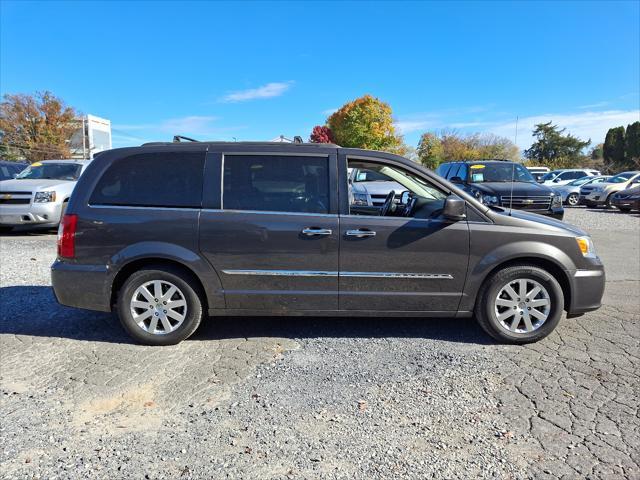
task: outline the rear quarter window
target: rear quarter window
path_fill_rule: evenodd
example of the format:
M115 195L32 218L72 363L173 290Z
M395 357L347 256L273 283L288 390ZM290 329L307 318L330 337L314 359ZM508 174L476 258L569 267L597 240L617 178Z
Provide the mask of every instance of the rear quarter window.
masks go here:
M161 152L139 154L121 158L113 162L104 173L96 185L90 199L91 205L139 206L152 207L198 208L202 205L202 186L204 162L204 152Z

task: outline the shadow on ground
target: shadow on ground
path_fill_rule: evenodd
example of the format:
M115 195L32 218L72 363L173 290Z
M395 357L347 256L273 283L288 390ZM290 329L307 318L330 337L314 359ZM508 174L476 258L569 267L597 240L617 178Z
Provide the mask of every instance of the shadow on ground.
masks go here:
M440 340L464 343L489 344L494 343L477 325L473 319L465 318L339 317L319 317L307 316L285 317L272 316L268 317L218 317L206 319L189 341L206 341L224 339L259 337L300 338L334 337L365 338L404 337ZM60 338L84 341L119 343L134 343L120 325L115 315L63 307L56 302L50 286L11 286L0 288L0 334L5 334Z

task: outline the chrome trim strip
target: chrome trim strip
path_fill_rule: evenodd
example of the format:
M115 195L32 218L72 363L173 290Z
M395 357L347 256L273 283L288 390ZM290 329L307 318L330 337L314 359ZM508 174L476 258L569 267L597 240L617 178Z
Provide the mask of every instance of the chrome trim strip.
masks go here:
M574 272L574 277L598 277L603 275L604 271L602 270L576 270L575 274Z
M90 204L87 205L91 208L104 209L129 209L127 210L135 209L156 210L185 211L200 211L200 208L186 207L164 207L142 206L136 206L114 205Z
M247 275L270 276L284 276L307 277L337 277L339 272L333 271L315 271L293 270L222 270L223 273L230 275Z
M416 279L434 279L449 280L453 279L453 276L449 274L433 274L411 273L381 272L340 272L339 277L346 277L369 278L393 278Z
M223 273L230 275L246 275L269 276L284 276L307 277L338 277L361 278L388 278L413 279L452 280L453 276L449 274L431 274L409 273L383 272L347 272L325 271L286 270L239 270L232 269L228 270L222 270Z
M286 215L295 216L305 216L322 217L333 218L338 217L338 214L327 214L313 213L297 212L275 211L266 211L246 210L224 209L211 209L203 208L202 211L205 212L226 213L245 214L258 214L286 216Z

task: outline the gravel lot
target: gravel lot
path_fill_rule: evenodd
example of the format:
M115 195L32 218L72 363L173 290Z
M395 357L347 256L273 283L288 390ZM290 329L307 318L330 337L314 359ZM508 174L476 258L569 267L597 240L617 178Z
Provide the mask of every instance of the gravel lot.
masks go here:
M640 478L640 304L640 216L601 210L569 209L565 219L590 231L608 270L604 308L576 319L563 320L554 334L538 343L524 347L496 345L470 320L273 318L212 319L190 340L178 346L157 348L132 345L113 316L58 307L49 287L49 267L55 256L54 234L16 234L0 237L0 473L5 478L485 478Z

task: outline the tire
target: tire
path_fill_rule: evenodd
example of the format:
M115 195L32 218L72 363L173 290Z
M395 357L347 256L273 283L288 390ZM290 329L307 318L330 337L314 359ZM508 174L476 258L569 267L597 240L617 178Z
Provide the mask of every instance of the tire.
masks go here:
M150 266L133 273L124 283L118 293L117 310L122 325L129 335L142 344L158 346L177 344L191 336L199 326L203 316L203 295L195 278L179 269L165 266ZM160 293L167 298L155 295L158 283L160 287ZM141 289L145 289L153 298L144 295ZM155 319L154 333L149 332ZM177 289L172 295L169 290L173 287ZM172 308L168 307L172 302L178 306ZM165 328L167 321L170 329ZM180 302L184 302L184 307L180 306ZM152 313L147 315L147 309ZM135 300L137 304L131 304ZM134 315L138 315L137 320Z
M611 204L613 197L613 192L611 195L610 193L606 200L604 206L606 208L613 208L612 204Z
M479 292L476 302L475 315L478 322L485 332L500 342L514 344L525 344L535 342L549 335L558 324L564 309L564 296L560 284L550 273L543 269L532 265L519 265L506 268L497 272L487 279ZM541 291L524 302L512 302L521 306L515 306L513 317L508 317L502 321L513 326L513 322L518 321L515 329L511 329L506 325L502 323L499 317L511 312L512 307L502 305L512 301L509 295L504 289L506 285L511 285L514 293L519 294L520 279L525 279L526 290L532 293L536 285L543 287ZM519 314L524 311L524 307L530 300L540 304L546 295L549 303L547 307L528 307L526 313ZM535 329L526 332L525 314ZM546 319L542 321L531 313L532 308L536 311L538 316L546 314ZM522 320L517 321L516 316L520 316Z
M579 205L579 195L575 193L571 193L567 198L567 204L572 207L575 207Z
M13 227L11 226L0 226L0 233L8 233L12 231L13 229Z
M629 213L631 210L631 208L625 207L618 207L619 210L624 213Z

